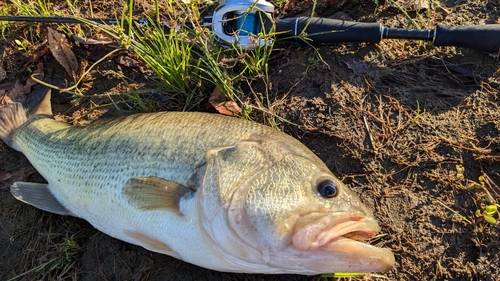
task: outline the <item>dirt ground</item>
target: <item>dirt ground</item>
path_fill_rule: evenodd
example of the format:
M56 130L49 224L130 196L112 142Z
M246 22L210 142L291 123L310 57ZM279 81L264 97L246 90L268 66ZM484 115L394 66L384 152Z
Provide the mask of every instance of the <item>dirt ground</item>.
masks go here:
M447 47L433 48L430 43L400 40L384 40L380 44L348 43L318 47L323 62L312 48L286 45L276 50L271 60L270 71L272 86L269 92L275 113L300 126L281 123L280 128L301 141L321 158L335 174L359 195L364 203L373 209L385 235L371 242L375 245L390 248L395 255L397 265L390 271L382 275L381 280L500 280L500 224L488 224L484 218L475 216L476 209L482 212L490 204L485 196L488 192L497 205L500 200L500 106L499 101L500 65L496 57L470 49ZM228 274L208 270L116 240L96 230L84 220L47 213L17 201L9 193L9 185L15 181L44 182L24 156L1 143L0 148L0 280L154 280L310 280L319 278L294 275L268 275ZM500 19L500 2L496 0L451 0L429 1L432 8L416 11L412 7L421 1L398 1L423 28L432 28L437 24L472 25ZM408 23L403 14L389 2L379 2L379 6L370 0L342 1L328 1L318 2L317 15L323 17L346 16L356 21L380 21L386 26L408 28ZM130 68L110 59L95 70L84 94L90 98L96 94L115 93L127 88L120 76L124 75L137 87L155 87L140 68ZM37 64L12 41L24 35L23 28L19 28L0 43L1 66L7 73L1 85L18 80L23 84ZM55 114L65 121L77 123L89 106L88 102L72 106L67 95L55 95L53 102ZM43 63L45 75L56 83L63 84L70 79L47 51L38 61ZM310 14L311 2L290 1L277 7L277 15L284 17ZM94 12L99 16L111 16L119 1L93 0ZM139 8L148 8L148 1L135 1ZM43 44L34 42L39 53ZM105 103L110 101L101 98L93 101ZM203 105L196 110L206 110Z

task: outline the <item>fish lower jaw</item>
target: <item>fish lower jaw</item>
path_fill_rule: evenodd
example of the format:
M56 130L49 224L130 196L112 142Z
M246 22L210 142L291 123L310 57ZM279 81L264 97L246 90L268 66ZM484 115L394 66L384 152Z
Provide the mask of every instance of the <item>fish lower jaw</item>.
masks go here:
M324 265L335 272L384 272L390 270L394 264L394 256L390 250L376 247L362 241L374 237L379 231L378 223L371 217L353 216L345 216L336 219L328 220L318 220L303 226L293 234L291 246L303 256L307 256L311 258L321 258L332 261L332 268L328 264Z
M350 258L355 260L366 267L365 272L385 272L389 270L394 266L395 260L393 253L388 248L381 248L362 242L342 237L338 237L326 245L318 249L320 251L324 251L341 256L350 256Z
M289 273L294 273L309 275L313 275L340 272L355 272L359 273L376 272L386 272L392 269L395 262L395 258L392 252L386 248L380 248L358 241L343 237L336 237L328 243L314 250L300 250L291 245L281 253L288 256L288 263L290 267ZM290 263L290 261L298 261L295 269ZM291 269L297 270L294 272Z

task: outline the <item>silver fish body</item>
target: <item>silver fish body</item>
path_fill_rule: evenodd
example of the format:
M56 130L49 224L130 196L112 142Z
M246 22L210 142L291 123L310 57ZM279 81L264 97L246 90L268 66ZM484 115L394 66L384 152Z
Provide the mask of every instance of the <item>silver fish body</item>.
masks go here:
M15 183L11 189L12 194L20 200L51 212L83 218L103 232L118 239L210 269L229 272L315 274L337 272L381 272L389 270L395 261L392 252L357 241L374 235L380 230L372 214L346 186L332 174L319 158L296 139L269 127L231 117L202 113L165 112L138 114L100 122L86 126L73 126L53 120L49 105L31 117L19 103L0 109L0 137L12 147L22 152L49 184Z

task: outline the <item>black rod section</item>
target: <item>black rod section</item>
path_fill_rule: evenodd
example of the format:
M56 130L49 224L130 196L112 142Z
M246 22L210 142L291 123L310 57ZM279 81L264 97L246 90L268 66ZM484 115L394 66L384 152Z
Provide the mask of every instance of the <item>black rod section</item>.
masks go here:
M85 23L76 18L68 17L51 17L31 16L0 16L0 21L11 21L34 22L38 22L61 23L69 23L81 24ZM99 23L112 24L118 24L120 21L113 19L103 19L85 18L87 20ZM138 21L140 24L145 21ZM124 23L127 24L126 20Z
M421 40L430 41L434 40L435 34L435 30L416 30L412 29L392 28L388 28L384 27L382 33L382 37L385 39L402 39Z
M330 43L353 42L364 42L377 43L381 41L382 37L382 32L383 26L379 23L368 23L347 21L327 18L319 18L300 17L296 18L276 19L276 31L283 33L276 35L282 38L298 36L304 31L306 32L308 38L312 39L312 43Z
M435 46L455 46L474 49L486 52L499 54L500 48L500 24L484 24L486 25L466 26L452 26L438 25L436 28L436 34L433 42Z
M81 19L69 17L53 17L31 16L0 16L0 21L7 21L30 22L60 23L81 24L86 24ZM122 22L119 20L107 18L83 18L86 20L98 23L113 25L117 25ZM201 25L205 25L209 26L212 22L212 16L207 16L197 23ZM143 26L151 25L149 24L151 23L147 20L133 20L133 22ZM186 22L183 26L191 27L193 26L190 22ZM127 20L123 21L123 25L128 25L128 21ZM159 26L168 28L168 26L164 24L160 24Z

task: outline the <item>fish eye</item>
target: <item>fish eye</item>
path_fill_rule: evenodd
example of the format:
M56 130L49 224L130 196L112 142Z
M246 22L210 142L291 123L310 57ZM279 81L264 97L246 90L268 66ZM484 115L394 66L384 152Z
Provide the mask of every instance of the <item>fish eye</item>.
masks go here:
M325 198L332 198L337 196L338 194L338 189L336 185L333 181L329 180L323 180L317 184L317 189L320 195Z

